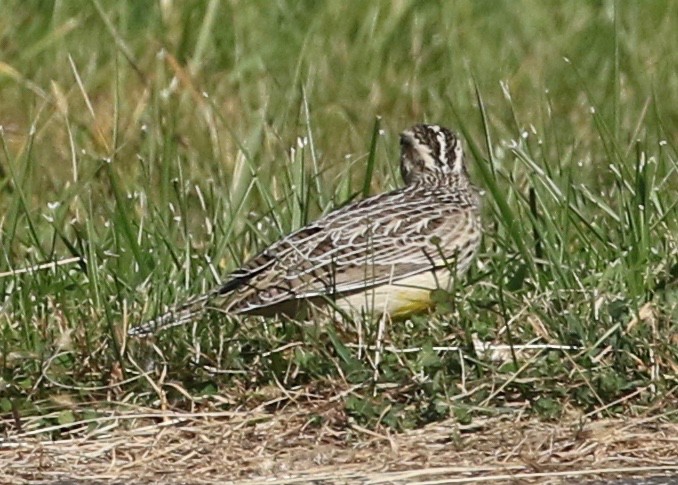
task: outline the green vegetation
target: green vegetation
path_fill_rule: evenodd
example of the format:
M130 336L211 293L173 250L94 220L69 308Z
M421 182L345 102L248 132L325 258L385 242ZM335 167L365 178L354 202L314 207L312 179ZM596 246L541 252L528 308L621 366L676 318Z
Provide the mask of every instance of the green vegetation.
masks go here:
M32 424L37 427L96 417L107 401L182 409L241 409L267 402L275 410L293 396L342 399L347 415L364 426L412 427L451 416L465 423L480 415L526 411L550 420L575 412L594 417L676 411L678 374L678 160L675 137L678 115L677 3L670 2L550 2L530 1L384 2L3 1L0 19L0 399L0 429L14 426L13 416L44 416ZM354 197L397 187L398 131L420 121L438 122L462 132L467 142L469 171L484 192L485 238L477 264L451 294L436 292L437 312L388 325L379 351L378 322L365 322L357 328L252 320L237 323L217 314L193 326L172 329L151 342L126 339L126 329L179 300L207 288L270 242ZM514 346L495 358L478 343ZM542 348L519 351L527 343Z

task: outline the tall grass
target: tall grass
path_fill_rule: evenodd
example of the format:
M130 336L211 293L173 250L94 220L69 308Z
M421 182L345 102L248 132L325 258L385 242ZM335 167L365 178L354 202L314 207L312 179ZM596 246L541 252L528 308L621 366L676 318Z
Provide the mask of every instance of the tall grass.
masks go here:
M204 400L222 406L266 401L266 388L312 389L320 396L344 390L347 413L366 423L408 427L455 413L461 420L520 407L554 418L572 410L593 415L649 412L674 406L678 363L678 167L675 142L678 49L671 42L678 20L676 5L670 2L396 2L89 2L6 2L0 25L1 154L0 159L0 409L5 413L43 413L53 408L71 413L100 406L106 400L184 407ZM219 316L162 335L153 343L126 340L126 328L161 311L164 306L215 285L224 275L271 242L346 201L398 186L397 133L421 120L450 125L465 136L472 179L483 190L485 237L477 264L451 294L436 293L437 312L389 325L376 370L377 321L351 328L254 320L242 322ZM513 351L493 359L478 343L511 344ZM543 346L528 354L514 349L527 342ZM212 402L206 396L216 393L227 398Z

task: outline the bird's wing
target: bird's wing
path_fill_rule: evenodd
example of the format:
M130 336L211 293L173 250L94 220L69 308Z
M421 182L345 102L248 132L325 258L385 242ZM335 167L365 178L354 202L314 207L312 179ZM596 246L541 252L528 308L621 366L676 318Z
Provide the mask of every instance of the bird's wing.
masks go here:
M368 199L331 214L277 242L236 272L216 294L227 298L226 308L230 311L246 312L292 300L347 293L397 281L413 275L447 266L453 266L455 253L463 249L468 240L463 234L472 234L475 223L475 214L464 210L435 212L430 204L417 200L404 200L401 193L396 192ZM220 303L214 302L214 306L223 307Z

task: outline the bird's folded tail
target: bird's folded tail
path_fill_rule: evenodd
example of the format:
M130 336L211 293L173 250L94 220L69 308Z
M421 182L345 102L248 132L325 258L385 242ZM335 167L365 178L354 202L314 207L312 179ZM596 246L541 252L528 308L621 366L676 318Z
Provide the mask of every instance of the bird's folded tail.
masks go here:
M205 312L210 295L209 294L200 296L173 308L170 310L156 317L128 330L128 336L133 337L149 337L154 334L172 327L183 325L195 320Z

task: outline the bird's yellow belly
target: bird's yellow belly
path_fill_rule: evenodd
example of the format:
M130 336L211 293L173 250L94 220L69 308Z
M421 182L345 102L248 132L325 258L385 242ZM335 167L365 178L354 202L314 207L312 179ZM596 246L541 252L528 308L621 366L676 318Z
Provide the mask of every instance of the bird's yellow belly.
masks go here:
M337 300L336 304L342 310L352 315L369 314L387 314L394 318L403 317L426 310L432 306L431 291L440 288L448 290L451 278L450 271L445 269L437 272L434 277L433 272L427 272L404 279L392 284L387 284L372 288L362 293L350 295Z

